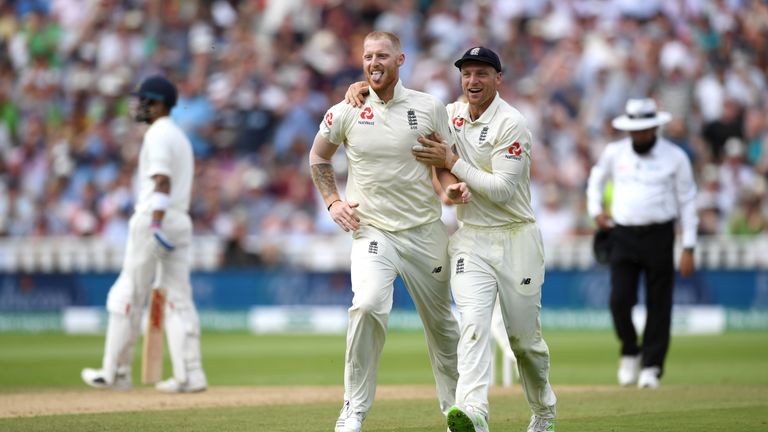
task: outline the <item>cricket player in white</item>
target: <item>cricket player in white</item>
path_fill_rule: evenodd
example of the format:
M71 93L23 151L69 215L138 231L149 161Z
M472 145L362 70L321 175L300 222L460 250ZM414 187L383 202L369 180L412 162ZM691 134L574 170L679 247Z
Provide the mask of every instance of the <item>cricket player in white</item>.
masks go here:
M421 138L413 153L417 160L447 169L472 189L472 201L458 208L458 218L463 224L450 240L449 252L451 259L451 288L460 315L461 335L458 349L459 373L455 407L449 411L448 424L451 432L488 431L488 392L491 374L491 317L497 295L510 344L517 359L521 384L533 414L528 432L553 431L556 399L549 382L550 358L548 348L542 337L540 321L541 293L545 270L542 239L530 204L530 173L532 138L523 116L496 93L502 77L500 59L491 49L476 47L469 50L454 64L460 69L462 90L467 101L448 104L447 111L452 124L456 155L445 141Z
M98 369L85 368L81 375L86 384L98 388L129 389L132 385L131 373L134 348L139 334L142 313L152 287L163 287L168 292L164 314L167 340L173 367L173 378L157 383L156 389L166 392L194 392L206 390L207 382L201 363L199 321L193 300L190 279L190 249L192 234L192 222L188 213L194 173L194 158L189 140L168 115L178 95L175 86L162 76L153 76L144 80L135 95L140 99L135 120L151 124L144 136L138 164L138 195L134 213L129 222L129 234L122 271L109 292L107 302L109 317L102 368Z
M458 341L458 325L451 312L451 301L448 279L447 231L441 220L441 204L432 186L432 168L415 160L410 151L419 136L437 131L448 136L448 120L441 102L432 96L404 88L399 79L399 68L405 60L398 38L391 33L375 32L366 36L364 43L364 71L372 93L361 109L341 102L327 111L310 153L312 177L334 221L346 231L354 231L351 258L351 279L354 296L350 307L345 360L345 383L344 404L335 428L336 432L358 432L373 403L380 355L385 341L388 318L393 304L393 283L397 275L401 276L415 304L423 323L441 411L445 414L454 402L456 386L456 349ZM338 192L330 160L340 144L344 146L349 163L346 200L342 200ZM448 188L449 196L459 202L467 198L466 184L453 184Z

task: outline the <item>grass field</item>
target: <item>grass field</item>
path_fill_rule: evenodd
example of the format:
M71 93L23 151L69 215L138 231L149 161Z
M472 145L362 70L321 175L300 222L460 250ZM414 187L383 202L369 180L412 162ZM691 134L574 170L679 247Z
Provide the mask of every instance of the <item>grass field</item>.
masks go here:
M655 390L621 388L614 384L618 348L612 334L605 332L545 332L552 355L552 383L558 398L558 431L768 431L768 332L738 332L715 336L674 336L662 388ZM339 408L343 366L344 336L274 335L270 336L224 333L206 333L203 338L204 361L214 397L218 389L247 387L244 392L270 392L278 386L302 386L298 392L328 391L329 386L333 397L298 403L291 401L215 406L200 405L190 409L140 410L122 412L50 415L0 418L0 431L133 431L140 430L185 431L331 431ZM0 410L21 393L31 406L42 403L43 395L93 395L107 402L119 394L88 389L80 382L79 371L83 366L99 366L104 338L99 336L0 334ZM382 360L379 379L382 390L365 424L365 432L401 431L420 432L445 432L445 424L431 389L433 381L421 334L393 332L389 335ZM491 398L491 431L524 431L530 414L517 383L512 390L495 390ZM428 394L418 397L396 397L400 385L417 385ZM150 389L134 391L138 399L155 393ZM188 400L196 395L172 395L170 401ZM140 368L136 362L135 383Z

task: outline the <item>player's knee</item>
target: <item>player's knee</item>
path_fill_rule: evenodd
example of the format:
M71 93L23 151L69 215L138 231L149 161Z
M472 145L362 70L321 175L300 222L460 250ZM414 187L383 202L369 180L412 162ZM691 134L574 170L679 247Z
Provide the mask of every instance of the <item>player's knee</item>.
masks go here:
M533 360L537 358L548 357L548 348L546 344L542 339L529 340L513 337L509 337L510 345L515 356L518 360L525 359Z
M358 314L364 316L379 316L382 312L382 307L380 303L371 298L360 298L354 300L350 313Z
M630 309L634 306L634 302L631 298L625 297L627 296L612 295L609 300L609 307L613 310L619 310Z
M107 299L106 307L108 312L111 313L121 315L131 315L142 308L134 302L130 295L113 294L111 291Z

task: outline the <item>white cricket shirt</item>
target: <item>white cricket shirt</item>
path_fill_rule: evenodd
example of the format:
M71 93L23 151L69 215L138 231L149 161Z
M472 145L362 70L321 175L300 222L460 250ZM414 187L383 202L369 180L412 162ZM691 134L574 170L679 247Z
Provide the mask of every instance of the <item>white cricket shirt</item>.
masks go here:
M171 118L166 116L158 119L150 125L145 134L140 152L137 172L139 189L135 211L140 212L151 211L150 195L155 191L155 183L151 176L160 174L170 177L170 201L169 208L188 213L194 173L194 157L191 144L186 136Z
M470 120L469 105L464 102L455 102L446 107L456 143L456 152L460 158L451 171L462 181L466 182L473 194L469 203L457 207L458 219L467 224L484 227L498 227L512 224L536 222L531 204L530 189L530 174L532 137L522 114L503 100L497 93L492 103L476 121Z
M392 100L384 103L372 89L363 107L357 108L343 102L336 105L328 110L320 126L321 135L335 145L344 145L348 162L348 174L345 200L359 203L359 207L355 209L363 225L370 225L386 231L398 231L430 223L441 218L441 204L433 188L431 180L432 168L416 160L410 149L418 143L416 138L436 131L445 139L451 142L448 120L443 104L433 96L406 88L398 81Z
M597 163L591 170L587 187L587 210L592 219L603 211L603 193L606 182L611 178L614 182L611 207L611 217L618 225L635 226L666 222L679 217L682 228L682 247L694 247L696 242L696 233L698 221L695 205L696 187L692 172L691 164L686 154L676 145L660 137L647 155L640 156L632 148L631 138L627 137L607 146Z

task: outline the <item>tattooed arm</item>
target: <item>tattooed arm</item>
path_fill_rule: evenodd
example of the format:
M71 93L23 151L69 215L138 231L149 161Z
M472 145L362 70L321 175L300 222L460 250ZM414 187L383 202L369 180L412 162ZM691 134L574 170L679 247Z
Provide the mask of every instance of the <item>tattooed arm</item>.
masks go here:
M338 146L329 141L319 133L316 136L310 151L310 165L311 175L314 183L321 195L332 219L345 231L356 230L359 228L359 218L354 210L358 205L357 203L349 202L342 200L338 192L334 172L331 163L331 158L336 151Z

